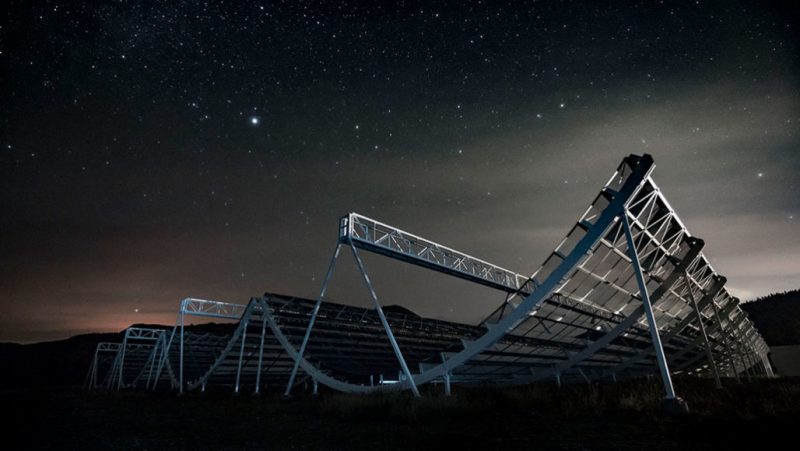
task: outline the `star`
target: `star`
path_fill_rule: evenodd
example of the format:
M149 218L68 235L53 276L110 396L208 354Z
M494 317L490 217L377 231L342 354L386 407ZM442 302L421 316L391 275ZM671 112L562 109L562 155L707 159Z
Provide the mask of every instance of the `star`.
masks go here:
M260 123L260 118L257 116L251 116L249 120L250 124L253 126L258 126Z

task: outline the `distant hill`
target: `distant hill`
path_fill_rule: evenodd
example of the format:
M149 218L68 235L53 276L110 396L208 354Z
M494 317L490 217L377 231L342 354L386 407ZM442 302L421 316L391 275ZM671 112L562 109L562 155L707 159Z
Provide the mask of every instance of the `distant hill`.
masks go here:
M122 333L97 333L80 335L63 340L22 345L14 343L0 343L0 364L4 369L0 374L0 387L66 386L82 384L87 373L97 345L100 341L115 342L122 342Z
M84 384L98 342L112 342L121 343L123 339L123 332L116 333L98 333L78 335L64 340L37 343L24 345L15 343L0 343L0 367L5 368L0 373L0 388L18 387L71 386ZM187 331L217 333L230 333L235 326L230 324L209 324L186 326ZM171 326L140 324L134 324L135 327L148 327L172 330Z
M785 292L772 294L752 301L741 304L742 309L746 312L764 338L769 346L795 345L800 344L800 289Z

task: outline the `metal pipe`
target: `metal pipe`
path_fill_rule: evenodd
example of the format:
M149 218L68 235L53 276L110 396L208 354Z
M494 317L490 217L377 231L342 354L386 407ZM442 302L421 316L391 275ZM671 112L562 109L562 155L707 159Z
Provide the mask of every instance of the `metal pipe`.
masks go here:
M146 383L145 389L149 389L151 378L152 377L154 364L158 354L159 347L160 341L160 337L156 342L155 346L149 359L149 364L148 377Z
M246 340L248 323L249 323L249 316L246 318L244 318L245 323L244 324L241 339L240 354L238 363L235 386L235 393L239 393L240 383L240 378L243 359L243 354Z
M736 370L735 362L733 356L733 349L729 344L727 338L727 333L724 328L722 323L719 309L714 300L712 298L711 304L713 308L715 317L717 321L720 332L720 336L722 340L725 349L728 356L729 363L731 367L731 370L738 384L741 382L738 374Z
M693 306L703 338L705 343L705 347L708 359L711 365L715 379L715 384L718 389L722 388L722 384L716 364L714 360L710 344L703 321L703 317L699 309L698 304L691 288L690 277L688 271L684 272L688 294Z
M257 373L255 391L256 394L259 394L260 390L260 384L262 368L263 358L263 354L265 335L266 324L267 324L265 311L267 307L265 304L260 301L258 301L261 306L262 310L262 326L260 340Z
M184 306L182 302L181 306L180 317L180 337L179 366L179 393L182 394L184 387L184 382L183 378L184 374Z
M127 329L124 337L121 352L121 357L119 365L119 375L117 385L117 390L121 390L123 383L123 373L124 365L125 353L127 346L127 342L129 334L130 329Z
M415 397L421 397L414 380L392 331L390 327L383 311L378 301L376 294L362 262L351 240L350 246L373 302L381 322L383 325L395 354L401 366L403 372L406 376L411 389Z
M639 288L641 300L644 308L657 358L667 399L675 399L676 397L669 370L661 342L656 321L640 264L635 244L627 217L628 211L624 209L621 215L623 227L627 242L629 254Z
M162 371L163 367L167 360L169 355L169 350L171 347L177 328L177 322L171 334L169 339L166 344L162 349L161 357L160 358L152 388L152 390L155 390Z
M294 363L284 394L284 396L290 396L292 388L302 359L315 321L319 311L321 304L326 292L328 284L333 274L335 268L335 264L340 252L341 243L337 243L334 253L330 263L319 295L316 303L312 311L306 331L300 348Z

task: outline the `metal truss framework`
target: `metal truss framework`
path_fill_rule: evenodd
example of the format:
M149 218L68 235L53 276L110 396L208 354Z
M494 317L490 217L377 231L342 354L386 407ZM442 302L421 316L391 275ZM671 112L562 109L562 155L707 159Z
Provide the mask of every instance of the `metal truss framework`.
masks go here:
M155 389L158 380L168 380L177 391L205 389L208 384L232 386L236 393L246 384L257 394L266 385L282 387L287 396L298 383L311 383L315 392L318 382L345 393L408 389L419 396L418 386L426 383L442 384L448 394L451 384L525 384L544 379L586 381L632 377L660 373L667 399L676 398L670 375L682 373L714 378L719 387L721 375L736 377L774 376L767 357L769 349L734 297L723 287L727 280L716 272L702 252L704 242L690 234L650 176L655 166L650 156L630 155L619 167L572 229L534 274L525 276L353 212L340 220L339 237L318 298L314 301L266 293L245 305L189 298L182 301L177 320L171 334L161 333L151 356L147 387ZM372 252L505 292L507 298L479 326L422 318L404 310L382 307L358 250ZM362 308L326 302L324 298L342 248L350 248L374 307ZM186 329L185 315L238 321L224 329ZM122 356L116 373L118 389L132 384L123 375L127 345L116 352ZM96 386L99 346L88 380Z
M165 330L159 329L136 327L130 327L124 331L122 343L112 343L104 342L98 343L86 382L87 388L92 389L104 388L109 389L135 388L144 381L147 389L153 381L157 362L166 352ZM97 381L100 373L104 374L102 381Z

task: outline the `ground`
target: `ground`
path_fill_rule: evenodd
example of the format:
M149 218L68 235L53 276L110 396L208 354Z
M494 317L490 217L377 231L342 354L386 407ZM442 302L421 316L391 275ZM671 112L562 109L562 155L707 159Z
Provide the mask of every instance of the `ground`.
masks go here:
M263 449L358 449L481 448L521 448L583 450L624 449L697 449L762 447L777 440L792 447L794 429L800 424L800 379L781 379L746 382L725 381L725 388L717 391L709 380L677 379L676 390L690 404L691 414L679 417L665 415L660 407L661 389L658 380L572 386L559 389L550 383L511 389L473 389L456 391L451 399L443 396L437 386L428 388L418 400L406 395L353 396L323 392L316 397L300 394L287 401L276 394L238 396L225 392L180 395L142 392L88 393L77 388L2 390L2 404L10 418L4 421L6 449L38 448L79 449L156 449L169 448L194 449L244 448Z

